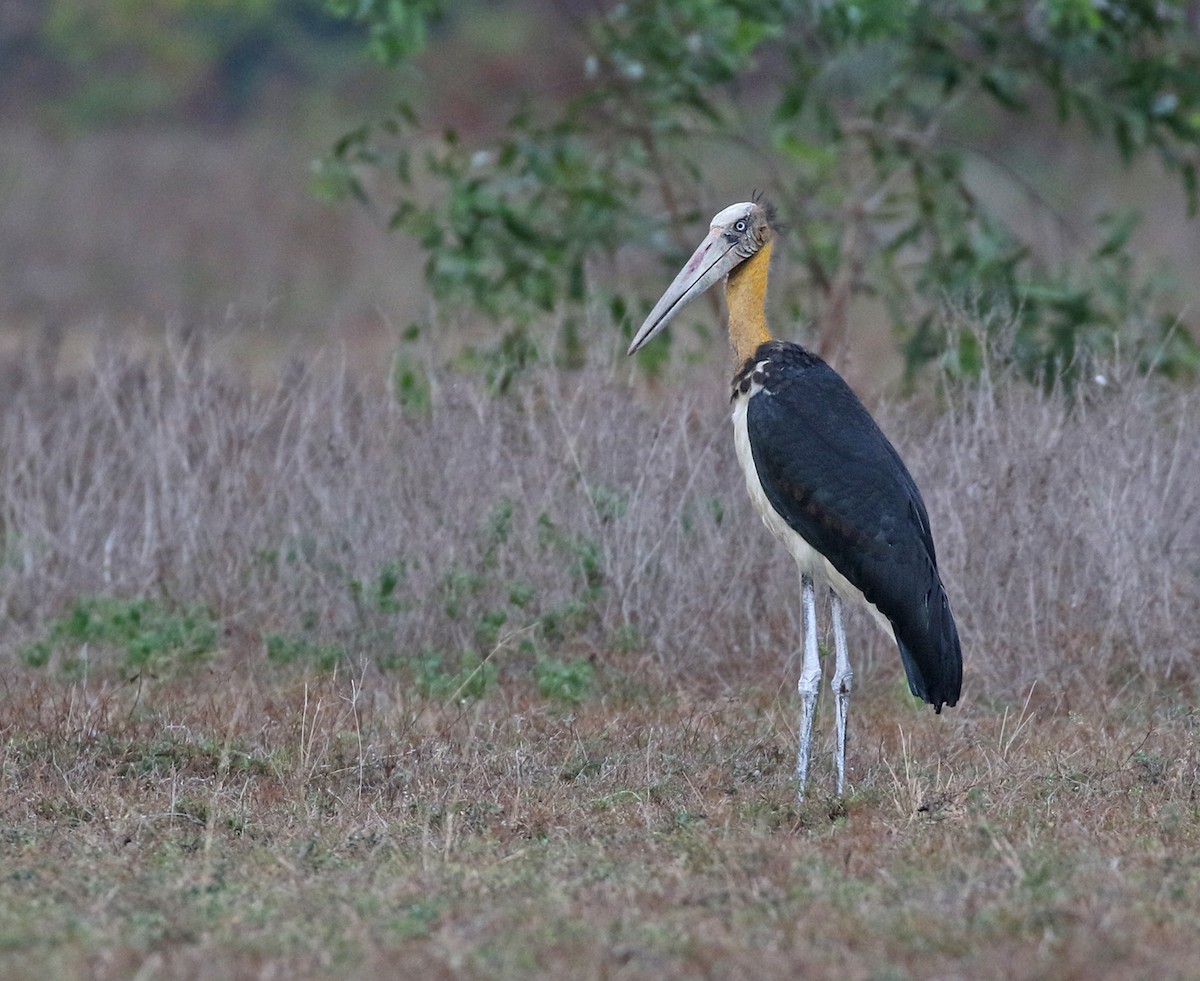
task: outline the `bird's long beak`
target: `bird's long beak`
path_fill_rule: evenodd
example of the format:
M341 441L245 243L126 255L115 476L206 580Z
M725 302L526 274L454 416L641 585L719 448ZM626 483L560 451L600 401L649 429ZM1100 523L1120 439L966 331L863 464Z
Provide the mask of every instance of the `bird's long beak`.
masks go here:
M631 355L657 334L687 304L702 294L711 286L725 277L744 258L735 251L734 244L724 237L724 226L714 226L655 306L633 339L627 353Z

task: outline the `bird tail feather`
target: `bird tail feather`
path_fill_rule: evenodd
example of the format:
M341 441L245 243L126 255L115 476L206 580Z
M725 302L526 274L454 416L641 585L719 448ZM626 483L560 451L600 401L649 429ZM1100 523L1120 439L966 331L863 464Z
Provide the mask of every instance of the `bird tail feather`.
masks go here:
M940 714L943 705L955 706L961 691L962 667L961 648L956 626L946 596L942 591L939 603L935 603L936 612L919 638L908 638L918 643L909 644L895 631L896 642L900 651L911 693L933 705L936 712Z

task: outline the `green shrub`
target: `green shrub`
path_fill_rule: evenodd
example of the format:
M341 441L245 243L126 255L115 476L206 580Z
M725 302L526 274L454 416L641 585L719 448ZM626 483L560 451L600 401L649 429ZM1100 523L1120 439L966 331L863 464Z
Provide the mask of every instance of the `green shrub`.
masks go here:
M538 662L534 669L534 675L539 693L544 698L578 704L584 700L593 684L594 668L590 662L580 659L566 661L550 658L544 658Z
M67 612L50 623L44 637L28 646L23 653L24 663L34 667L43 667L60 657L64 671L77 671L83 667L81 653L86 647L89 662L95 653L116 652L123 654L122 667L128 671L161 670L171 667L184 667L202 662L217 648L218 626L199 603L176 612L156 600L142 597L85 597L75 601Z
M333 670L347 656L342 644L320 643L304 638L282 634L268 634L264 639L268 661L279 664L308 665L323 671Z

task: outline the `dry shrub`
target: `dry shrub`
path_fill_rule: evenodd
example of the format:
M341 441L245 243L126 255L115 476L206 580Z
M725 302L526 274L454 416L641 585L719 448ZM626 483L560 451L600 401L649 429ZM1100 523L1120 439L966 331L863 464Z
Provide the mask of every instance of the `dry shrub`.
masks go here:
M515 671L545 653L612 660L624 657L726 684L791 680L782 663L799 647L799 603L795 569L751 513L732 450L723 387L679 384L648 397L597 373L540 369L499 398L472 376L437 377L431 412L407 412L385 386L324 364L292 364L273 383L254 387L233 370L185 350L138 362L110 350L84 375L59 379L32 363L9 366L0 432L0 520L3 532L0 610L14 626L0 642L9 659L82 595L152 595L180 605L200 601L223 623L226 647L256 656L271 631L335 643L364 665L467 649ZM926 494L943 571L964 639L967 696L1016 697L1032 683L1119 685L1187 678L1197 634L1197 548L1200 535L1200 459L1193 393L1130 378L1070 399L1008 381L957 393L937 415L900 402L879 413ZM900 677L891 645L857 617L852 626L862 679Z
M963 633L969 692L1014 692L1040 681L1056 689L1080 682L1115 686L1189 680L1200 619L1200 435L1195 392L1131 376L1101 379L1073 397L1043 393L1012 379L956 395L949 410L918 436L904 438L902 448L926 496L938 543L939 559Z

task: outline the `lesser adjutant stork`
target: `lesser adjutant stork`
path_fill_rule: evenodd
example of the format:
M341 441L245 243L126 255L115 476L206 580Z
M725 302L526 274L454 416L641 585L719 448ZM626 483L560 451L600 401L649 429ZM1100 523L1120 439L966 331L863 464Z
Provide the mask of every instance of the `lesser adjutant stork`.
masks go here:
M937 568L934 543L923 498L901 458L846 382L820 358L797 344L772 340L765 321L765 293L775 231L772 209L760 202L734 204L715 215L707 236L634 335L630 355L650 340L689 302L724 278L729 334L736 361L732 397L735 444L751 499L767 527L790 550L801 574L804 632L803 665L798 686L802 701L797 774L799 796L803 799L808 775L815 705L821 676L815 615L817 585L830 589L835 660L832 688L835 696L837 794L844 792L848 704L852 683L842 618L842 600L860 600L897 642L911 692L940 710L956 704L961 689L962 657L956 626Z

